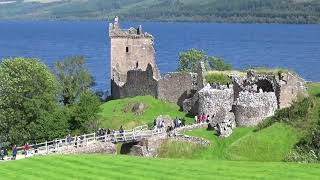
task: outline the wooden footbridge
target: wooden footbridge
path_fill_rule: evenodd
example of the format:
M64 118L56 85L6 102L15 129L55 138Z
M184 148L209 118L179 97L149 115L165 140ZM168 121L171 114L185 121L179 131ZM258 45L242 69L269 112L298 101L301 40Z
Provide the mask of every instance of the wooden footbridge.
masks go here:
M147 125L143 125L129 130L124 130L124 133L115 132L111 134L107 134L100 136L95 133L87 134L79 136L69 137L61 139L56 139L52 141L48 141L41 143L37 144L29 145L30 149L27 156L41 155L45 155L55 153L62 149L69 147L82 147L89 146L97 142L123 143L132 142L136 142L140 141L145 138L149 138L159 136L164 136L168 135L166 128L157 128L149 130ZM197 124L189 125L174 129L174 133L177 134L182 131L187 130L204 127L207 124L203 123L204 124ZM17 160L25 157L21 155L24 153L23 146L18 148L18 153Z

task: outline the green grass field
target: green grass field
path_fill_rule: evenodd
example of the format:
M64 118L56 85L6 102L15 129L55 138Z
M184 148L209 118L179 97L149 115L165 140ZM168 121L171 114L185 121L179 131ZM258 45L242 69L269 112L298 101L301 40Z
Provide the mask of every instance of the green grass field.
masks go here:
M186 133L189 135L204 138L210 140L211 144L209 147L204 147L189 143L172 141L168 141L167 143L163 144L159 151L160 157L175 158L201 159L222 160L262 161L282 161L285 157L299 140L299 133L297 132L290 126L282 123L277 123L259 132L253 132L254 128L237 128L230 137L223 139L213 135L213 131L207 131L204 129L197 129Z
M205 180L212 179L279 179L307 179L305 180L319 179L320 173L320 164L301 164L277 162L263 162L227 161L190 160L164 159L155 158L154 159L124 156L92 155L82 155L80 156L51 156L34 158L0 164L0 179L19 179L28 180L43 179L47 180L56 179L61 179L65 180L72 179L100 180L118 179L125 180L154 179L165 180L172 179L176 180L197 179Z
M144 124L153 123L153 120L160 115L168 115L172 118L179 117L183 117L186 119L187 123L191 123L194 119L187 117L185 113L181 111L179 106L175 104L162 101L150 96L139 96L137 97L129 98L117 100L113 100L106 103L101 106L102 111L99 115L101 116L102 122L104 127L109 128L114 128L118 129L122 125L127 128L130 128ZM130 111L126 111L126 107L133 103L142 103L146 106L145 110L142 114L138 115Z

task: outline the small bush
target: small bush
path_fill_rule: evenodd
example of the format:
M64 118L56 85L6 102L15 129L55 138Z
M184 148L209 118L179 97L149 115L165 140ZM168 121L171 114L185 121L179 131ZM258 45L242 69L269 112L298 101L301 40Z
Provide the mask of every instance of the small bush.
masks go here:
M229 78L227 74L223 73L209 73L211 74L207 74L205 77L206 81L211 84L218 83L222 85L224 85L231 84L232 82L230 78Z

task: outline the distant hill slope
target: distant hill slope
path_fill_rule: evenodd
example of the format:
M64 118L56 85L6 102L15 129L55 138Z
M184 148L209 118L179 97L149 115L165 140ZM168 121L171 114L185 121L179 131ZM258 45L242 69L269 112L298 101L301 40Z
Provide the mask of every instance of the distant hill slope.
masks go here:
M220 22L237 22L276 23L320 23L320 0L0 0L0 19L4 20L13 19L51 19L49 20L62 19L81 20L92 19L96 20L105 19L109 19L116 15L120 15L122 19L131 20L168 21L197 21Z

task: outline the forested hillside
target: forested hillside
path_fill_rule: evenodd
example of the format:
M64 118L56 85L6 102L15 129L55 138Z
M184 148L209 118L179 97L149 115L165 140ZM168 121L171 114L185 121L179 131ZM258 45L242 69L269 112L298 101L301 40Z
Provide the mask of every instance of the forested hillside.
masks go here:
M320 0L0 0L0 19L78 19L92 19L96 20L109 19L116 15L118 15L127 20L169 21L197 21L220 22L240 22L244 23L248 22L263 23L320 23Z

